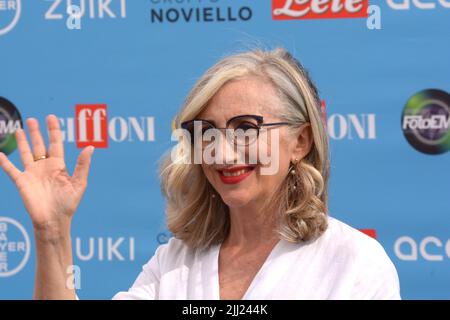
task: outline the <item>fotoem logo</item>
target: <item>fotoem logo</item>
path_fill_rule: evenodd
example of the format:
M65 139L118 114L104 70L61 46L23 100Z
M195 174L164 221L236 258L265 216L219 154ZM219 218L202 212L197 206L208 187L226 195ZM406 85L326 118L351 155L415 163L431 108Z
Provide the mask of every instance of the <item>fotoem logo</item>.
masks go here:
M26 230L21 224L12 218L4 217L0 217L0 277L9 277L14 275L21 271L25 266L29 258L30 252L30 239Z
M22 119L20 114L18 110L14 105L14 104L5 98L0 97L0 151L7 155L11 154L17 147L17 144L14 133L18 129L24 126L22 124Z
M10 31L15 27L19 20L21 15L21 0L0 0L0 36L4 35Z
M417 93L408 100L402 114L401 121L402 129L405 137L412 147L421 152L427 154L431 154L435 155L444 153L450 150L450 95L444 91L436 89L429 89Z

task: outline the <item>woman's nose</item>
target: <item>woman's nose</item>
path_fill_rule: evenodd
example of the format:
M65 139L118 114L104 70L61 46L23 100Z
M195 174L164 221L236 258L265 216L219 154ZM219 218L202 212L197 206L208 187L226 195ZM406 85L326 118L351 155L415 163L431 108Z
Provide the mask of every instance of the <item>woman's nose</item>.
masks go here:
M219 164L232 164L241 163L243 157L245 161L245 156L240 148L236 147L234 139L234 133L232 129L223 130L219 144L220 144L219 149L220 147L219 153L218 160L217 158Z

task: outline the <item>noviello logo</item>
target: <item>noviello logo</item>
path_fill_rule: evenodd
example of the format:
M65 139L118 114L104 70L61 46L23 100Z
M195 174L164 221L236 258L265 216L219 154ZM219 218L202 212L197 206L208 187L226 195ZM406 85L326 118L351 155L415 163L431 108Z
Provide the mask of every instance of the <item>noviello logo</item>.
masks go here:
M248 6L240 5L236 4L236 1L212 0L178 0L174 1L160 0L150 0L152 7L150 11L150 18L152 23L177 23L181 22L186 23L210 23L233 22L245 22L251 20L253 13L252 9Z
M11 154L17 147L17 144L15 136L15 131L18 129L23 127L22 120L21 116L17 108L8 100L6 98L0 97L0 151L7 155Z
M401 119L403 133L408 142L417 150L423 153L436 155L444 153L450 150L450 95L444 91L436 89L428 89L417 93L408 100L404 108Z

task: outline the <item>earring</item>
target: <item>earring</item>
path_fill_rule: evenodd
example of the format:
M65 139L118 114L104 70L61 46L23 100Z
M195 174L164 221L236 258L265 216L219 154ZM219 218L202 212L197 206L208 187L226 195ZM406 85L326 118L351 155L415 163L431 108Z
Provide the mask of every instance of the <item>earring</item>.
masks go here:
M291 174L294 175L296 174L296 172L294 168L294 165L298 163L298 159L296 157L295 162L294 161L292 165L291 163L291 167L292 169L290 171Z
M290 170L290 174L293 176L297 175L296 174L296 170L295 172L294 166L298 163L298 159L296 157L295 159L292 165L291 164L292 169ZM294 186L293 184L292 188L294 191L297 189L296 184L294 181Z
M212 197L213 198L217 197L216 196L213 192Z

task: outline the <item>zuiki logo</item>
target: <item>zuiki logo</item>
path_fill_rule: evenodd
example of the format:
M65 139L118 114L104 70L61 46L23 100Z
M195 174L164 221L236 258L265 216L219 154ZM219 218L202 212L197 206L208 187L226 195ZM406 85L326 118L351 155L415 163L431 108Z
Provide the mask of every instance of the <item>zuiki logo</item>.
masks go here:
M423 153L436 155L444 153L450 150L450 95L444 91L436 89L429 89L417 93L408 100L404 108L401 119L401 126L405 137L412 147Z
M0 277L9 277L14 275L21 271L25 266L29 258L30 252L30 241L29 236L25 228L17 221L8 217L0 217Z
M135 261L135 237L91 237L87 238L75 237L75 257L82 261Z
M21 15L21 0L0 0L0 36L1 36L11 31L15 27L19 20Z
M78 14L80 18L93 19L125 19L127 16L127 0L80 0L76 1L66 0L45 0L48 6L44 16L46 20L63 20L70 16L71 8L72 6L76 6L79 10Z
M252 7L247 6L229 5L230 3L234 3L234 1L215 0L178 0L174 1L160 0L151 0L150 18L152 23L175 23L179 22L190 23L235 22L245 22L251 20L253 15Z
M273 20L313 19L347 18L366 18L368 15L369 0L272 0L272 16Z
M15 137L15 131L18 129L23 127L22 120L21 116L18 110L11 101L7 100L6 98L0 97L0 151L7 155L11 154L17 147L17 143Z

